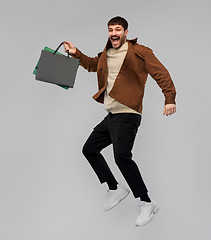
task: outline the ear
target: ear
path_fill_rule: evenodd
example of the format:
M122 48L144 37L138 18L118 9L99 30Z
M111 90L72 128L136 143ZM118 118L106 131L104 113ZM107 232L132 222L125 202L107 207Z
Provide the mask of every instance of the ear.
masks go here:
M125 30L125 38L128 34L128 30L129 29Z

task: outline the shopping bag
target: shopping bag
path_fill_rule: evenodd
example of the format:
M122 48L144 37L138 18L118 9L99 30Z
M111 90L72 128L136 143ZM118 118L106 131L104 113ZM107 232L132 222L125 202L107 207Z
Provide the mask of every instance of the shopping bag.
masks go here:
M54 53L52 52L56 51L46 46L44 47L44 51L48 51ZM36 75L37 70L39 62L39 59L38 62L33 72L34 75ZM69 89L69 87L60 85L57 85L67 90ZM56 52L56 54L62 55L64 55L58 52Z
M79 64L79 60L71 57L69 57L69 53L68 52L66 56L58 52L59 48L63 45L63 41L57 48L55 51L47 47L46 47L42 50L40 58L36 67L33 73L36 75L35 79L44 82L56 84L66 89L69 89L69 87L73 88L74 86L77 71Z

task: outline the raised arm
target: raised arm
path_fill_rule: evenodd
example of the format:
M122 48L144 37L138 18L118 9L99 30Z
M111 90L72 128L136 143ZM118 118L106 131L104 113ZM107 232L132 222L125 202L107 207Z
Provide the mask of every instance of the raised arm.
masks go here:
M91 72L95 72L97 71L97 67L99 58L98 57L94 57L96 58L89 57L84 54L78 49L70 42L66 41L64 41L64 45L63 43L66 52L70 51L69 52L73 57L79 59L80 61L80 65L86 69L87 71Z

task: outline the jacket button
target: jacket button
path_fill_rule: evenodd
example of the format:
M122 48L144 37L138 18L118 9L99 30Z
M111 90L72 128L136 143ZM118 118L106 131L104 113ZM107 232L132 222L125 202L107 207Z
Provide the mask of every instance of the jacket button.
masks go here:
M106 70L105 71L106 73Z

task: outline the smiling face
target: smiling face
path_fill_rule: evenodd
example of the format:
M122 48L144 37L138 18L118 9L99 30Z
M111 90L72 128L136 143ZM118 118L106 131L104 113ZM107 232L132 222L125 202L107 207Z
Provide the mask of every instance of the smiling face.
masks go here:
M112 44L113 48L117 48L116 49L121 47L126 41L126 37L128 34L128 30L124 30L124 29L121 25L117 24L115 25L110 25L108 28L108 30L109 38Z

